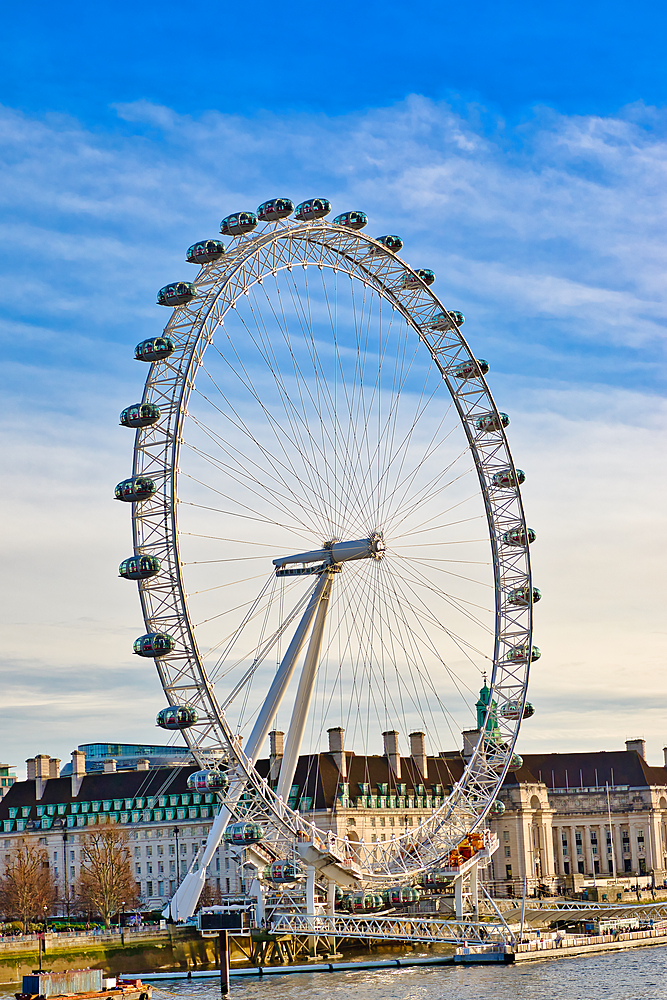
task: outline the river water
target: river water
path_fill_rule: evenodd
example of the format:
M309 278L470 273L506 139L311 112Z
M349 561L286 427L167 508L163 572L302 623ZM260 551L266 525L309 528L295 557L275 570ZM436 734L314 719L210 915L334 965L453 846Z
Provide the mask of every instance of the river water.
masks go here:
M558 960L550 959L509 966L440 966L272 976L265 978L231 978L231 1000L664 1000L667 996L667 947L653 947L629 951ZM154 986L154 1000L220 1000L219 980L162 980Z

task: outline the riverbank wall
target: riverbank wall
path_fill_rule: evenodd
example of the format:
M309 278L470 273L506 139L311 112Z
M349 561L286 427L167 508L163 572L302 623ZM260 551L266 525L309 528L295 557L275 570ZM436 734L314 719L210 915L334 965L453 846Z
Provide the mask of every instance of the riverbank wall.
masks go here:
M58 972L71 968L101 968L113 975L123 972L132 973L153 970L188 970L217 966L216 940L205 939L193 928L178 928L169 926L166 930L147 930L118 933L45 935L42 968ZM20 983L23 976L38 968L40 942L37 936L0 939L0 984ZM232 938L231 959L243 957L236 949Z

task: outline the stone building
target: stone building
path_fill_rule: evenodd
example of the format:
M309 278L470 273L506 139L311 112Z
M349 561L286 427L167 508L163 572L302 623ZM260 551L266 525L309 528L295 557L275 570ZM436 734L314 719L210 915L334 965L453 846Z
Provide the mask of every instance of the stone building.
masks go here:
M488 821L501 843L486 876L498 894L518 893L525 878L531 891L540 886L554 890L576 876L612 877L615 863L617 876L648 876L661 885L667 871L667 766L653 767L646 762L643 741L628 741L625 751L524 755L522 768L507 776L499 797L506 810ZM117 770L115 760L106 760L103 772L87 773L85 753L74 750L69 776L60 776L60 761L41 754L27 761L27 780L16 782L0 802L0 836L5 860L18 842L30 840L46 848L64 913L78 877L82 842L87 829L102 822L116 822L128 831L143 907L149 910L164 905L204 844L218 807L216 795L187 789L187 779L194 766L153 766L141 758L131 770ZM441 804L463 772L476 731L465 734L464 750L428 755L423 732L409 734L410 756L400 755L396 731L385 732L383 755L358 755L344 747L344 730L330 729L328 752L300 756L288 802L323 829L367 844L412 830ZM221 844L208 870L208 886L224 895L243 892L251 875L237 849ZM270 756L256 764L260 773L276 785L283 751L283 734L275 732L270 735Z
M159 908L175 890L178 878L185 874L208 834L213 817L219 807L214 793L197 793L187 788L187 778L196 768L192 766L149 767L148 760L139 760L135 769L118 771L114 760L107 761L103 772L85 773L85 753L77 750L72 753L71 774L60 777L60 760L42 754L27 761L27 781L16 782L0 803L0 838L3 849L1 856L4 866L12 849L24 841L32 842L46 849L58 893L60 913L68 910L74 898L74 887L79 875L82 845L87 829L104 822L116 822L128 831L136 881L139 886L143 908ZM209 887L224 893L236 893L241 889L234 860L222 844L209 868Z
M532 882L561 883L569 876L638 877L650 875L653 882L661 886L667 872L667 765L653 766L646 761L644 740L628 740L624 751L524 755L524 766L506 780L500 798L506 808L505 814L491 822L502 844L494 859L494 877L497 883L522 882L525 875Z

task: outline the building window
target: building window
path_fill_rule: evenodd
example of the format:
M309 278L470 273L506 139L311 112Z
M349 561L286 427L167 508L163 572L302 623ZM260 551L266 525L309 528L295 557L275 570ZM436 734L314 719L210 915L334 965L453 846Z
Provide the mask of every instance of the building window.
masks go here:
M226 878L226 893L229 894L230 892L230 879L228 878Z
M510 858L511 856L511 850L509 846L506 846L505 849L505 856L506 858Z
M141 874L141 866L140 864L136 864L135 867L135 874L138 876L142 875Z
M164 885L162 881L158 881L158 894L161 898L164 894Z
M563 864L564 872L565 876L570 874L570 862L568 861L564 861Z
M578 863L578 870L579 874L584 874L584 864L583 860L579 860Z
M149 898L153 895L153 885L152 881L148 881L146 884L146 893Z
M508 843L510 839L510 835L508 830L504 830L506 831L503 831L503 841Z
M513 879L512 878L512 864L504 866L506 867L506 878L509 880Z

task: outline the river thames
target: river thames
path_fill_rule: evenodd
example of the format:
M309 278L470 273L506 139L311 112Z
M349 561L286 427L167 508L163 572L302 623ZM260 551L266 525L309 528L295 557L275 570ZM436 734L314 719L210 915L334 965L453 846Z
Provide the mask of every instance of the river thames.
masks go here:
M289 975L252 979L231 977L231 995L234 1000L340 1000L450 1000L591 1000L601 998L616 1000L654 1000L667 995L667 947L656 947L580 958L538 961L509 966L440 966ZM164 1000L164 996L200 1000L217 1000L221 996L217 979L189 981L161 980L154 993L154 1000Z

